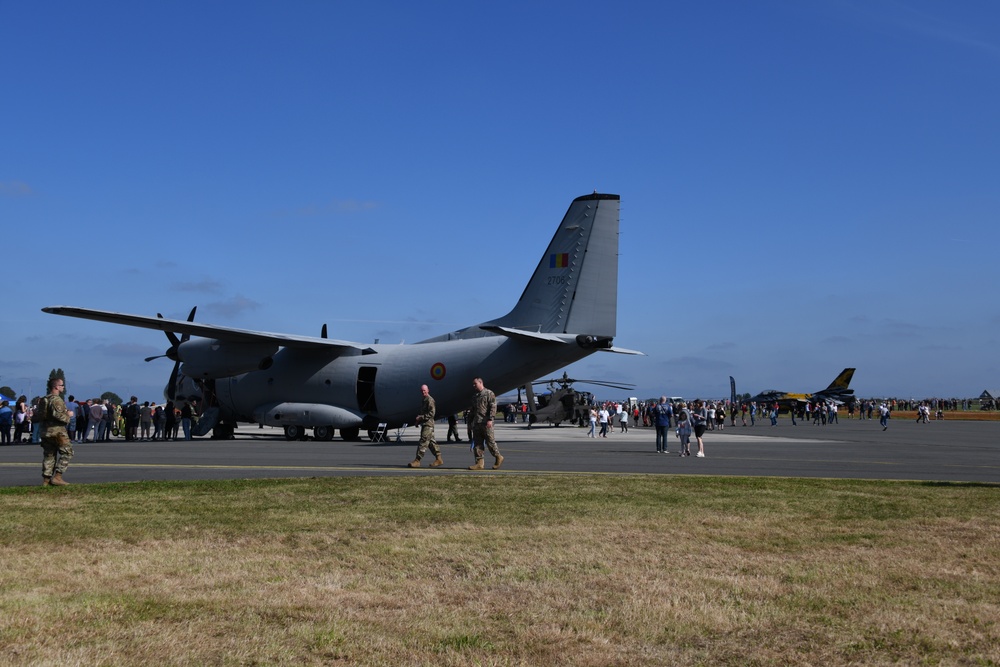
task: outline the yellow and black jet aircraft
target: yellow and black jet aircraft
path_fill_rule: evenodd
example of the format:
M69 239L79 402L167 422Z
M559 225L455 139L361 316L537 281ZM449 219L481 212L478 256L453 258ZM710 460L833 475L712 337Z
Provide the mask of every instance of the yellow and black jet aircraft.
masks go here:
M825 401L834 401L838 403L846 403L853 399L854 390L849 387L856 368L845 368L827 388L813 393L795 393L772 390L764 391L750 398L749 401L755 402L759 405L773 405L777 402L780 411L787 411L793 407L797 408L806 402Z

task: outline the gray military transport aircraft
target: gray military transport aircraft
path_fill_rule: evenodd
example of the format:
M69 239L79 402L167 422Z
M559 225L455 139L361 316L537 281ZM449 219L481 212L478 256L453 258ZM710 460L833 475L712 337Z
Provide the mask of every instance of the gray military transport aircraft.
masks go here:
M420 384L428 384L440 416L460 412L470 405L473 377L482 377L486 386L500 395L599 351L633 354L642 353L615 347L618 271L619 195L594 193L574 199L515 307L505 316L412 344L365 344L326 338L325 324L320 337L280 334L195 323L193 310L186 321L65 306L42 308L47 313L164 331L171 345L164 355L176 362L164 395L168 400L200 398L199 434L228 439L239 421L283 427L288 440L304 438L309 427L317 440L331 440L337 428L345 440L356 440L363 428L372 433L412 422L420 407Z

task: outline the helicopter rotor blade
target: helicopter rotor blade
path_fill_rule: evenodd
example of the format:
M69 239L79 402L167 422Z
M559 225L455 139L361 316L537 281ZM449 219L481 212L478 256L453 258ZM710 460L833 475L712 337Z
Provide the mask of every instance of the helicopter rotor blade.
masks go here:
M586 380L569 378L565 376L561 378L554 378L532 382L531 385L552 384L560 384L567 386L577 383L594 385L623 390L630 390L635 388L634 384L623 383L597 380Z
M634 389L636 385L633 384L603 381L597 380L577 380L576 382L601 386L624 390Z

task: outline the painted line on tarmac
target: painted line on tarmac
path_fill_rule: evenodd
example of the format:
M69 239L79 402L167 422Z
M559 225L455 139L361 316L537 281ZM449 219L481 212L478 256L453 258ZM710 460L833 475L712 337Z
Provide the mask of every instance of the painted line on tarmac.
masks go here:
M394 468L336 466L305 466L249 465L237 466L233 465L197 464L152 464L130 463L72 463L70 467L76 469L80 468L163 469L196 470L277 470L300 471L358 471L391 472ZM38 463L20 462L16 463L5 463L4 466L31 467L38 467ZM398 472L405 472L411 469L402 469Z
M518 475L623 476L659 476L673 473L669 470L643 472L633 471L577 471L537 469L529 470L521 469L516 471L511 469L471 471L464 467L448 468L423 468L415 469L404 466L397 467L347 466L243 466L196 464L77 463L73 463L71 469L87 468L94 469L104 468L145 469L258 471L263 470L290 471L391 473L404 474L422 474L463 473L475 476L493 474ZM38 463L19 462L4 465L15 467L38 468ZM700 474L710 475L710 472Z
M911 478L887 479L879 477L865 477L859 478L822 476L816 477L797 474L781 474L759 475L748 471L742 474L715 471L707 467L701 470L674 468L644 471L606 471L531 469L512 469L469 471L465 467L412 469L405 466L395 467L359 466L244 466L201 464L83 463L75 463L70 467L79 469L198 470L246 471L303 472L319 474L325 473L388 474L420 474L424 475L443 474L462 474L484 476L491 474L499 474L507 476L559 476L668 477L672 476L769 478L790 479L825 479L842 481L849 479L902 482L927 482L925 478ZM1000 469L1000 466L970 465L946 465L950 468L979 470L986 469ZM4 466L35 469L40 465L36 462L3 463ZM879 462L865 461L858 464L892 467L900 467L900 462ZM730 462L735 460L766 461L771 459L731 458L721 459ZM842 468L852 469L851 462L838 460ZM804 463L817 463L805 459Z

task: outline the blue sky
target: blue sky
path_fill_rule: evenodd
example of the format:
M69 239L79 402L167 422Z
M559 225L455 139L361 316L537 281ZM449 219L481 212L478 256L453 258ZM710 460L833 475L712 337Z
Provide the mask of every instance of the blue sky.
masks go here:
M142 360L169 345L161 333L42 314L43 305L71 305L182 318L196 304L202 322L314 336L328 322L331 338L412 342L503 314L513 305L572 198L595 190L622 195L618 345L647 352L646 358L599 354L567 368L571 376L636 383L636 395L727 396L730 374L740 391L820 389L848 365L858 368L853 385L862 396L971 396L1000 387L996 285L1000 167L1000 8L995 2L866 1L393 3L0 2L0 54L5 65L0 122L0 202L8 301L1 316L0 383L36 395L54 366L67 371L69 390L85 397L107 391L158 401L171 362Z

